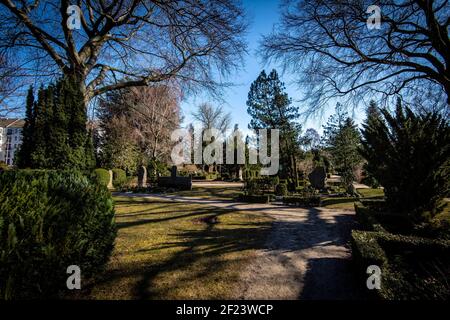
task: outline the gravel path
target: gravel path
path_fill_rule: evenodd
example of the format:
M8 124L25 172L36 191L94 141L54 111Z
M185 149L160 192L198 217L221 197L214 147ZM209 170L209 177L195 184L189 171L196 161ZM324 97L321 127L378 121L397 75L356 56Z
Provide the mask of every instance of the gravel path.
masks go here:
M254 261L241 272L240 281L234 293L235 299L310 299L314 300L359 299L365 298L357 289L350 260L351 256L349 245L350 232L354 223L354 212L350 211L319 208L303 209L270 204L252 204L236 203L231 201L213 200L167 195L159 195L155 196L122 194L128 196L155 198L161 200L195 203L203 204L242 211L250 211L268 215L274 219L272 230L268 238L265 248L257 251Z

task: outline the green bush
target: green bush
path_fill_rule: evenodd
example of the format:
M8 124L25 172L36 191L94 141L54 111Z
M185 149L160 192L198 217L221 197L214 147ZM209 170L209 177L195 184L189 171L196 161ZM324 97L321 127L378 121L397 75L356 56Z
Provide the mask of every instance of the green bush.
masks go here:
M116 188L120 188L124 186L127 182L127 179L125 171L121 169L115 168L117 169L112 169L113 175L113 186ZM108 181L109 179L109 172L108 174Z
M93 180L102 185L107 187L109 183L110 179L110 175L108 170L102 168L98 168L93 171Z
M354 205L356 215L358 222L362 225L365 230L374 231L378 231L382 232L386 231L381 224L377 221L375 217L375 213L365 206L360 202L356 202Z
M7 164L3 161L0 161L0 172L4 171L9 170L9 168Z
M275 194L278 196L286 196L288 193L287 185L285 184L277 184L275 190Z
M270 199L269 195L247 195L241 194L238 198L239 201L253 203L269 203Z
M394 300L438 299L447 301L450 297L450 288L448 281L450 274L450 241L442 241L418 237L396 235L384 232L353 231L351 240L352 248L352 257L357 269L357 273L361 279L361 283L365 285L367 266L376 265L380 267L382 274L381 290L372 290L371 292L376 298Z
M170 170L169 166L165 163L158 160L150 160L147 166L147 172L148 176L151 181L156 181L159 176L170 176Z
M403 215L386 211L385 202L382 200L361 200L361 202L355 204L356 217L365 230L374 231L386 231L394 233L417 235L409 219Z
M102 270L112 251L116 234L113 203L110 192L104 187L75 171L46 171L22 170L0 173L0 298L9 299L57 297L66 288L67 266L76 265L80 267L84 282Z
M438 205L442 199L448 196L450 188L450 122L437 111L417 114L407 107L402 107L399 100L394 115L384 109L368 118L367 122L363 125L362 136L363 134L361 153L367 161L365 168L369 175L373 177L383 186L387 202L391 209L406 216L415 224L426 222L438 213Z
M320 204L320 197L318 196L303 197L295 196L286 196L284 197L283 198L283 203L289 205L303 206L308 207L312 207L319 206Z

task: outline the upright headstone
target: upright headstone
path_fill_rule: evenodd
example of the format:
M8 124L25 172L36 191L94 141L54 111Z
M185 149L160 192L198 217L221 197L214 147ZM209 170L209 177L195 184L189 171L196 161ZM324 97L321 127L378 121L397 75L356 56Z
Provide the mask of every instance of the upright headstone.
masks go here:
M310 182L312 186L316 189L323 189L325 188L326 176L326 171L324 167L316 167L308 176Z
M177 175L177 166L172 166L171 171L171 177L174 181L176 179Z
M142 188L143 187L147 187L147 170L145 166L140 166L138 169L138 186Z
M108 171L109 175L109 181L107 187L108 189L112 189L114 188L113 183L113 171L111 170Z
M245 180L243 178L243 172L242 168L239 168L238 177L240 181L241 181Z

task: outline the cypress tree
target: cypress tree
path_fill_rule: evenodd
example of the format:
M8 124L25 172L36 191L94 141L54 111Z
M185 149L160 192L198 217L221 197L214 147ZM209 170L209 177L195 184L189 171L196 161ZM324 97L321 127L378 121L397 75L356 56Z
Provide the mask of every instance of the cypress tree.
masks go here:
M86 169L88 161L92 165L92 159L94 158L93 147L86 147L92 144L88 141L88 135L86 127L87 119L86 108L83 95L77 82L71 77L64 78L63 86L65 106L67 115L69 120L68 125L69 145L71 149L71 158L72 166L79 169Z
M26 108L25 123L22 132L22 143L15 158L16 159L16 163L19 168L28 168L32 166L31 159L31 155L34 149L34 140L33 142L34 130L35 116L34 112L35 104L35 100L32 86L30 86L27 94L26 103Z
M87 121L86 108L83 95L78 84L69 77L65 77L58 81L56 85L50 84L46 89L42 85L39 89L37 102L34 101L33 91L30 87L27 98L26 119L23 131L23 142L18 154L17 162L19 167L62 169L75 168L83 170L95 167L95 160L93 143L91 135L87 133L86 125Z
M47 103L47 92L41 84L38 93L38 100L35 107L35 112L34 116L35 120L34 125L34 147L32 152L30 156L31 160L31 168L47 168L46 147L47 143L45 134L47 122L46 120L47 114L46 101Z
M47 145L49 164L49 168L58 169L66 169L71 168L71 164L70 160L71 156L71 151L68 144L68 122L64 104L62 97L64 95L62 82L58 81L56 87L52 86L49 87L49 95L52 91L52 103L53 107L51 116L48 121L48 145Z
M92 130L89 130L87 135L85 147L85 169L90 170L95 168L96 166L96 161L94 149L93 132Z

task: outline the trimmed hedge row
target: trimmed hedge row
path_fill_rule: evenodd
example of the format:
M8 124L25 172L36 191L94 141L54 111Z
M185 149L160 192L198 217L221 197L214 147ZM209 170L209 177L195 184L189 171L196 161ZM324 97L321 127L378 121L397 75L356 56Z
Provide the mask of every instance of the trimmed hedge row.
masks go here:
M450 251L450 241L443 241L417 237L396 235L385 232L357 231L353 230L351 239L353 259L358 269L361 283L365 283L367 266L376 265L380 267L382 272L381 289L369 291L377 298L390 300L405 299L450 299L450 290L446 280L450 275L447 269L443 275L441 270L432 270L434 264L449 263ZM428 263L430 270L423 271L423 265Z
M355 210L355 213L359 223L362 225L365 230L381 232L386 232L386 231L380 223L375 219L374 214L369 208L365 206L360 202L355 202L354 206Z
M287 196L283 197L283 203L289 205L303 206L310 207L315 207L320 206L320 197L318 196L305 197L293 196Z
M76 265L80 267L83 281L94 276L103 269L112 251L116 234L113 202L110 192L103 186L76 171L51 171L22 170L0 172L0 299L10 299L56 297L66 288L67 266Z
M238 198L239 201L253 203L269 203L270 199L270 196L268 195L250 195L241 194Z

